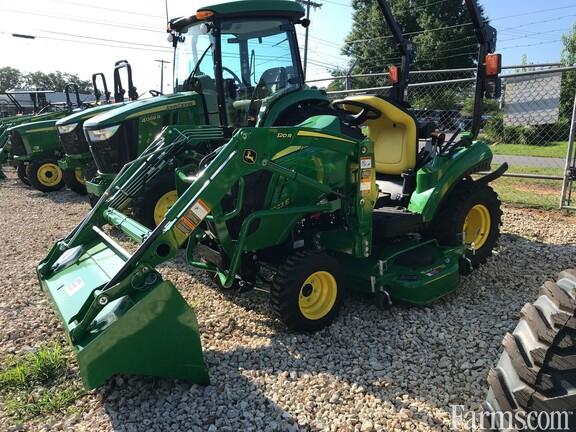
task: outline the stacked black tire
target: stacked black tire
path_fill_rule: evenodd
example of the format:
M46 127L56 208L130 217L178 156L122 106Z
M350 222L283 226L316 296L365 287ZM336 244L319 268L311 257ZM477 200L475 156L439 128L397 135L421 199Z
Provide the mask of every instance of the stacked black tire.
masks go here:
M576 431L576 268L559 273L557 282L548 281L541 287L540 296L533 304L526 304L521 312L521 320L512 334L506 334L503 341L504 351L496 367L490 371L488 378L490 388L485 407L488 413L485 424L492 425L486 430L520 430L518 425L508 425L496 424L494 428L490 420L497 420L503 417L494 413L502 412L515 414L535 412L566 412L569 419L569 428L564 430Z

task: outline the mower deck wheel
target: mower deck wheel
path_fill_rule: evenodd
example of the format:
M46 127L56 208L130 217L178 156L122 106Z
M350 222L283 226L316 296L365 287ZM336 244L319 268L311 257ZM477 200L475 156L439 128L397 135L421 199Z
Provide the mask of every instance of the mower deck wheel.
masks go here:
M53 192L62 189L65 185L62 171L55 160L49 159L43 160L36 160L29 163L26 170L27 177L31 184L34 188L43 192Z

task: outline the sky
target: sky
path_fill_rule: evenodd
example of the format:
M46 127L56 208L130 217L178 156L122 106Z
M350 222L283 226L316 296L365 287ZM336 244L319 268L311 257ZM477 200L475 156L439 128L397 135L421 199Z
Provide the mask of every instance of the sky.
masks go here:
M0 0L0 67L9 66L28 72L39 70L46 72L58 70L77 74L84 79L89 79L94 72L104 72L111 88L113 64L116 60L127 59L132 65L135 84L141 94L160 89L160 63L154 60L172 61L171 45L167 40L165 3L161 0L101 0L97 2L86 0ZM576 19L576 0L557 0L545 2L538 0L479 0L498 32L498 51L502 53L504 65L519 64L524 53L532 64L559 61L562 47L561 34L569 32ZM311 13L308 79L323 78L330 75L330 68L347 65L347 59L340 54L340 49L352 23L351 0L314 0L324 5ZM222 1L168 0L169 17L194 14L199 7L222 2ZM172 65L165 65L165 92L171 92ZM13 33L35 36L33 40L12 37ZM298 31L302 50L304 32L300 26Z

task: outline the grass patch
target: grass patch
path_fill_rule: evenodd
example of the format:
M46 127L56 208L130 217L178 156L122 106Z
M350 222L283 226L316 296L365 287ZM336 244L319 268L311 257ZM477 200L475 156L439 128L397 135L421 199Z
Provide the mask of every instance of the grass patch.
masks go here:
M537 179L521 178L501 177L491 184L498 194L503 202L525 207L540 208L548 210L555 210L559 208L559 204L562 185L561 181L555 180ZM509 172L524 174L554 175L563 176L563 170L558 168L550 168L528 167L515 166L509 169ZM491 169L498 168L494 164Z
M22 421L47 413L66 409L83 391L77 378L68 367L68 359L61 345L57 343L52 343L41 346L34 352L18 357L12 357L5 359L0 370L0 392L6 412L17 420Z
M493 153L499 155L531 156L542 157L548 157L565 158L567 154L568 142L550 142L549 144L536 146L537 145L517 144L495 144L491 146Z
M64 410L69 406L83 393L83 389L79 387L65 387L61 388L46 389L36 394L30 394L26 392L22 392L10 393L5 399L5 406L7 411L16 419L20 421L27 420L45 414Z
M66 373L66 359L63 353L61 345L55 344L50 344L41 347L35 352L27 354L18 360L12 358L8 362L9 366L4 370L0 372L0 388L24 390L35 385L43 385L55 381Z

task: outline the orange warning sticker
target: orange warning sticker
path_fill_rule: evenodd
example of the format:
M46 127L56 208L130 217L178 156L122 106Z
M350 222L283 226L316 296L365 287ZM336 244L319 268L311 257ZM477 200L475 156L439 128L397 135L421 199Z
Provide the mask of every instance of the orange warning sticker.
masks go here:
M200 199L194 203L176 224L175 227L185 235L187 236L191 234L194 230L206 217L210 212L210 208Z

